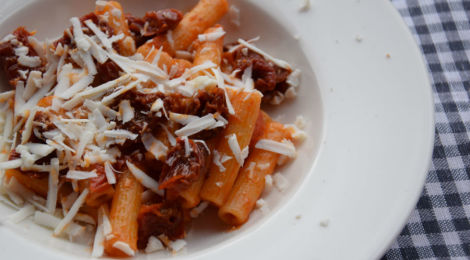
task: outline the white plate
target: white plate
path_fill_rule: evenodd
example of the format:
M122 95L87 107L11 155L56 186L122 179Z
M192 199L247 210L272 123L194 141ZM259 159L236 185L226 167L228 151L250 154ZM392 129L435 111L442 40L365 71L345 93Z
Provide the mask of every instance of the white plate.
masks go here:
M310 11L298 12L302 0L277 0L231 1L241 8L242 28L227 27L232 35L248 38L259 35L263 38L258 44L274 55L292 62L303 70L302 85L298 99L273 111L285 122L292 122L296 114L303 114L309 121L307 131L311 137L300 147L297 160L281 170L290 181L289 189L283 193L273 191L266 196L272 212L264 216L259 212L255 212L248 223L236 231L224 232L216 221L204 221L204 217L211 218L209 211L198 221L188 236L188 249L172 258L199 259L366 259L380 257L403 226L421 191L428 167L433 143L433 105L430 85L420 53L399 15L386 0L313 0ZM25 25L30 29L37 29L39 38L58 36L69 24L67 18L84 14L93 10L93 1L27 0L3 0L0 9L0 35L5 35L19 25ZM0 250L2 258L39 259L87 258L90 252L81 247L62 240L51 238L49 231L27 222L16 226L7 225L0 228ZM187 9L194 1L129 1L122 1L126 12L142 15L146 10L168 7ZM0 214L8 214L11 210L1 206Z

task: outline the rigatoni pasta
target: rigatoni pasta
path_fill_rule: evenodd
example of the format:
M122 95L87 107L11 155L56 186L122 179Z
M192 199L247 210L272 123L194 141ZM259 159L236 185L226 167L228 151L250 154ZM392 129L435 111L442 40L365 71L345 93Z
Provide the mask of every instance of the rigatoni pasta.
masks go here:
M112 201L109 219L111 226L111 232L107 236L105 242L105 251L108 255L116 257L123 257L136 254L137 248L138 229L137 224L138 211L139 211L141 204L142 186L128 170L119 176L120 177L116 186L116 193Z
M234 108L234 115L228 116L228 125L222 133L221 140L214 151L220 157L231 157L224 163L215 161L211 166L208 177L205 181L201 191L201 197L217 206L222 206L231 190L240 168L243 164L244 159L248 154L248 148L254 129L261 101L261 96L258 92L250 93L242 91L236 91L230 90L229 98ZM219 162L222 166L218 167Z
M235 183L225 203L220 208L218 214L226 223L234 225L240 225L247 221L249 214L253 209L256 203L264 189L266 176L272 174L276 166L280 155L276 153L262 149L254 148L250 153L238 175ZM290 137L283 125L270 119L268 115L263 112L264 124L263 131L259 139L266 139L279 142Z
M198 217L206 207L217 207L220 219L230 226L246 222L263 190L266 176L270 176L279 162L295 157L296 151L293 143L305 135L298 127L284 125L271 119L262 109L265 103L280 104L285 96L294 97L297 88L299 72L286 62L272 57L256 47L254 42L240 39L234 43L224 43L227 32L217 23L228 10L227 0L202 0L186 14L174 9L150 10L141 18L125 13L125 9L116 1L97 1L94 12L70 19L70 25L57 40L40 42L25 27L20 27L0 41L0 62L11 90L0 94L0 147L1 194L7 196L3 201L33 216L33 221L51 229L54 236L93 246L92 256L128 257L165 248L176 252L185 245L184 238L192 218Z

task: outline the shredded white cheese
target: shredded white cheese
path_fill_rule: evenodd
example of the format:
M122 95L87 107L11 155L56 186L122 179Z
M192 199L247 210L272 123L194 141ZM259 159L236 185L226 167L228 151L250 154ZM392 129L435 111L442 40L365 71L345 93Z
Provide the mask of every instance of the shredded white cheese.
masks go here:
M49 173L48 182L48 189L46 206L48 210L48 213L53 214L56 208L58 190L59 172L59 160L58 158L54 158L52 159L51 160L51 169Z
M193 208L190 212L190 216L193 218L197 218L209 205L210 204L206 201L202 201L197 207Z
M151 190L157 194L163 197L164 191L159 189L158 188L159 185L158 182L149 176L144 172L133 164L128 161L126 161L127 166L130 171L139 182L145 187Z
M270 210L268 206L268 205L264 199L258 199L256 202L256 208L260 210L263 214L268 214Z
M122 129L119 129L115 130L107 130L103 132L104 136L115 138L122 138L126 139L135 140L138 136L138 135L126 130Z
M4 170L11 169L19 168L22 164L22 159L16 159L8 161L0 162L0 170Z
M180 124L186 125L195 120L200 119L198 116L182 114L171 112L169 112L169 119Z
M89 192L89 191L86 187L74 203L71 208L67 214L58 224L55 228L54 231L54 235L58 236L62 233L65 228L73 219L84 202Z
M273 141L275 140L264 139L260 139L256 144L255 146L256 148L276 153L288 156L288 157L293 158L296 156L296 150L294 145L289 141L285 139L281 142Z
M230 21L231 23L238 27L241 25L240 20L240 9L234 5L231 5L229 9L229 13Z
M204 34L200 34L198 35L198 39L200 42L209 41L215 41L217 40L226 34L222 27L219 27L213 31L209 33Z
M150 236L148 240L148 241L147 245L145 249L145 253L149 254L154 252L159 251L164 249L164 246L161 241L157 238L153 236Z
M242 39L238 39L238 42L253 51L261 55L266 59L271 61L278 66L282 68L290 70L291 68L290 64L280 59L275 58L272 56L263 51L257 47L253 45Z
M35 207L33 205L29 204L27 204L18 211L7 217L7 219L13 223L18 223L33 215L35 211Z
M287 189L288 185L288 180L280 173L278 172L273 175L273 181L274 185L279 191L283 192Z
M177 252L183 249L186 245L187 244L185 240L181 239L177 239L177 240L170 242L169 247L173 252Z
M108 161L106 161L104 165L106 177L109 184L114 184L116 183L116 179L113 168L111 165L112 164Z
M74 39L76 43L77 47L86 52L88 51L88 50L91 46L89 42L84 38L84 35L81 26L80 20L76 17L72 17L70 20L71 24L72 22L73 29Z
M77 180L81 180L98 177L95 170L91 171L85 171L73 170L69 170L66 175L66 178L71 179Z
M231 150L235 158L240 166L243 165L244 161L245 157L246 159L247 152L242 152L239 145L236 134L231 134L233 135L228 136L228 143ZM249 147L245 147L244 149L246 151L249 151L245 149Z
M119 105L119 113L121 114L121 118L123 123L127 123L128 122L134 118L134 109L131 105L129 100L122 100Z
M115 248L118 249L129 256L133 256L135 255L135 251L126 243L121 241L118 241L113 244L114 249Z
M40 57L36 56L32 57L31 56L27 56L21 55L23 56L19 56L18 61L18 63L26 67L34 68L39 66L41 65L41 61Z
M271 175L269 174L267 175L265 175L265 189L266 191L270 191L272 189L273 183L273 179Z
M156 139L153 135L149 133L145 133L142 137L142 142L147 151L149 151L155 158L159 160L164 158L167 154L168 151L168 147L161 142L160 140Z
M103 242L104 244L105 238L103 232L103 228L102 223L99 223L97 228L96 231L94 239L92 253L92 257L99 257L103 256L104 251L104 247Z
M210 113L203 117L195 119L188 123L187 125L180 129L175 131L176 136L190 136L200 132L204 130L209 129L216 124L217 121L214 119L214 115Z

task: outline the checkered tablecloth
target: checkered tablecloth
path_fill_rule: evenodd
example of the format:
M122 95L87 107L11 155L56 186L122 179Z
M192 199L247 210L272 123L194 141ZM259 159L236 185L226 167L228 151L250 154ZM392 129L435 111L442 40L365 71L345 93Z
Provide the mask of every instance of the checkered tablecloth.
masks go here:
M424 55L432 84L436 114L435 139L432 163L423 192L416 207L413 211L407 224L385 255L382 259L470 259L470 61L470 0L392 0L392 4L396 7L413 34Z

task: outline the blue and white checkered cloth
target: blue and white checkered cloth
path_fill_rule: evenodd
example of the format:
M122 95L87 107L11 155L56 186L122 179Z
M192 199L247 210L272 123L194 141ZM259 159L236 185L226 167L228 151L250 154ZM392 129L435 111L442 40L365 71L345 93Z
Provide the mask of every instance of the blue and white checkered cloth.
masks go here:
M433 88L435 107L436 133L432 163L422 195L407 224L389 250L382 259L470 259L470 71L470 0L392 0L393 5L397 8L412 32L425 57Z

